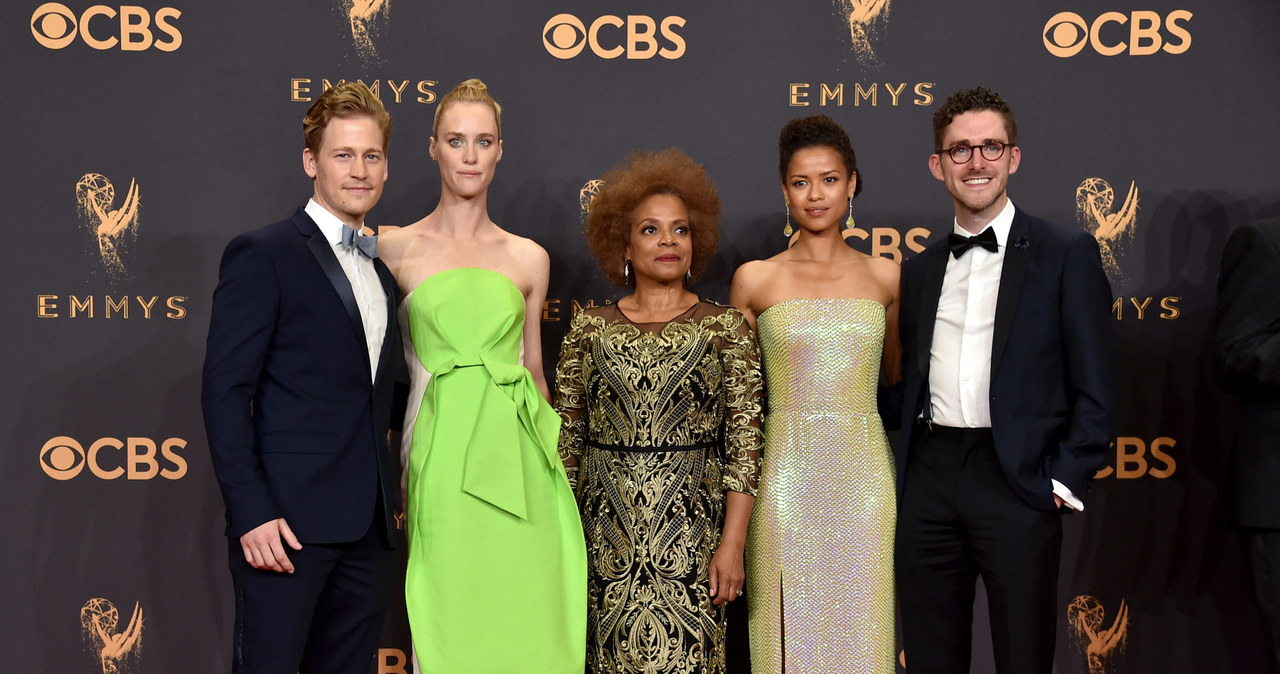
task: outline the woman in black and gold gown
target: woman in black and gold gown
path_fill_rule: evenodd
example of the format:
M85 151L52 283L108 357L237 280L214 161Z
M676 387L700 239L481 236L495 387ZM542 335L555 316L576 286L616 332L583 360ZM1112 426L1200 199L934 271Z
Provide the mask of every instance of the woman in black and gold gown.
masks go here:
M614 304L582 310L574 319L563 343L557 373L557 407L563 421L559 450L578 498L588 549L588 670L592 672L724 673L725 604L739 597L744 580L744 542L759 471L761 436L761 374L752 328L738 310L699 298L686 286L706 265L718 238L719 197L704 170L677 149L654 154L635 153L628 165L610 172L590 208L587 239L607 278L634 290Z

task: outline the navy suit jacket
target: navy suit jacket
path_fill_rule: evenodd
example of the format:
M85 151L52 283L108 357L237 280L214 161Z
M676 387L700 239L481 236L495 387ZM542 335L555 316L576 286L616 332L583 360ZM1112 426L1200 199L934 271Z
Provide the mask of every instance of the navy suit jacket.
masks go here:
M1015 491L1034 509L1054 510L1051 479L1059 481L1084 501L1094 473L1104 463L1112 438L1115 352L1111 313L1112 297L1096 241L1085 232L1049 223L1016 209L1004 254L995 315L989 394L994 444L1002 470ZM898 405L891 405L903 432L901 450L897 456L898 492L901 497L913 438L921 430L916 421L929 400L928 382L933 332L949 250L945 237L903 264L901 279L900 333L903 349Z
M386 295L388 322L376 378L372 381L363 326L353 291L330 245L311 218L300 208L291 218L236 237L226 247L213 300L202 387L202 407L214 467L227 509L227 535L233 539L266 522L283 516L301 543L340 543L362 539L377 516L383 518L389 545L394 545L394 512L399 509L399 480L387 439L397 365L402 356L396 322L397 285L384 264L374 261Z

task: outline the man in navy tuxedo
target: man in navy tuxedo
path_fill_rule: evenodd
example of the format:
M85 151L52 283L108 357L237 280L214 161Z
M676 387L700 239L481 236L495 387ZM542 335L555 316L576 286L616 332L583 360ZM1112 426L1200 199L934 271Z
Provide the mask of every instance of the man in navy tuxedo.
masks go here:
M393 385L401 352L395 321L396 283L376 255L373 237L363 237L364 216L379 200L388 171L389 114L363 83L340 83L318 97L304 119L303 168L314 184L313 198L288 219L236 237L225 249L213 301L202 387L202 404L213 464L226 504L231 574L236 595L233 671L246 674L347 673L370 671L394 582L395 513L400 502L396 464L388 447Z
M1083 510L1093 473L1103 464L1112 436L1114 346L1110 312L1112 298L1096 242L1088 233L1043 221L1014 206L1006 194L1008 178L1020 165L1016 123L1007 104L993 92L980 88L958 92L941 105L933 118L935 150L929 160L930 170L952 195L955 217L952 233L903 265L900 323L903 380L895 390L902 434L897 463L899 503L896 560L906 665L913 674L969 671L972 611L978 576L986 586L997 671L1003 674L1048 674L1052 668L1058 606L1056 594L1062 531L1059 510Z

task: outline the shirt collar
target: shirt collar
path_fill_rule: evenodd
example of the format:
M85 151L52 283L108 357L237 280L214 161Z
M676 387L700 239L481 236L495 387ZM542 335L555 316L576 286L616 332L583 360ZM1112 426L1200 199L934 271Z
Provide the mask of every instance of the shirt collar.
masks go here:
M310 216L331 246L338 246L342 239L342 229L348 226L313 199L310 199L303 210ZM357 230L357 235L363 236L363 226Z
M1002 210L988 225L994 232L1001 250L1005 249L1016 210L1011 200L1006 198L1006 204ZM971 236L971 233L961 227L957 222L953 220L953 232L965 236Z

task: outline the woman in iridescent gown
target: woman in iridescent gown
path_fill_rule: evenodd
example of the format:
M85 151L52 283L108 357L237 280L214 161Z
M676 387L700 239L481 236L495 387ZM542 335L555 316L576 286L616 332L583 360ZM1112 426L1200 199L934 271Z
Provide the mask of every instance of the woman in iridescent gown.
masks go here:
M761 382L754 332L740 311L698 297L687 286L704 268L718 240L719 197L703 168L677 149L655 154L635 154L627 166L609 172L589 209L586 236L606 278L632 291L615 303L578 312L563 342L557 373L557 407L563 419L559 450L577 494L588 548L587 668L595 674L724 674L726 603L739 597L744 580L744 542L759 471Z
M541 362L540 319L549 277L549 256L537 243L502 230L488 217L487 194L502 152L500 107L480 80L465 81L439 100L428 152L442 174L438 206L421 221L382 234L377 248L404 292L400 318L412 383L402 453L406 465L408 557L405 596L418 670L431 674L533 672L581 674L584 665L585 547L572 492L557 452L559 419L549 402Z
M730 301L756 323L766 384L765 450L758 496L747 536L747 579L751 656L754 673L894 672L895 649L894 532L896 512L894 464L875 402L882 367L887 381L896 380L899 367L897 328L899 265L890 259L868 256L846 245L841 226L853 227L852 204L862 185L849 135L835 122L822 115L793 120L784 127L779 140L781 185L788 211L786 235L796 228L791 247L771 258L746 263L735 272Z

